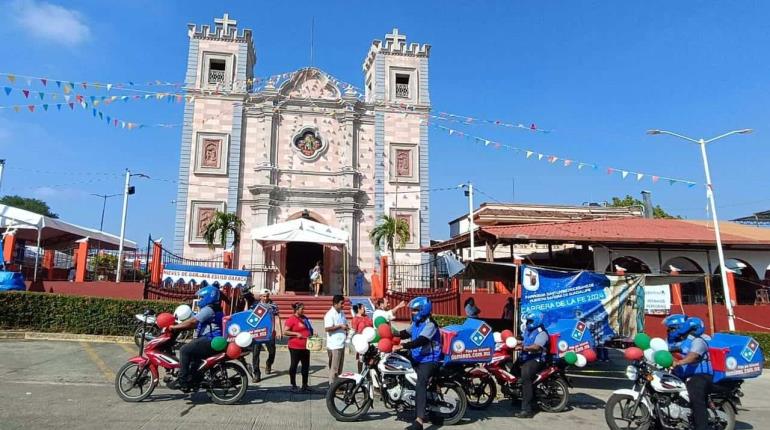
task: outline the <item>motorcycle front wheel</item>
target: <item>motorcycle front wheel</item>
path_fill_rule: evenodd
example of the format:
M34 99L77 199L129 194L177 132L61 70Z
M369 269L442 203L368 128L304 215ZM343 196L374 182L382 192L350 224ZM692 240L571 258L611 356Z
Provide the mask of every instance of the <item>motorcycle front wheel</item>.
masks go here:
M118 371L115 378L115 388L117 393L121 399L127 402L139 402L145 399L151 395L156 385L153 381L152 375L148 367L141 368L138 364L131 362L126 362Z
M605 407L605 419L607 424L611 430L648 430L652 428L652 417L649 410L643 402L640 402L632 417L631 414L635 401L631 396L623 394L613 394L607 401Z
M552 378L543 382L536 387L536 397L541 410L545 412L552 413L562 412L567 407L569 400L569 389L565 380L561 378Z
M437 385L434 392L428 394L428 401L430 412L431 420L442 425L452 425L457 423L463 418L468 405L468 401L464 390L456 383L448 383L444 382Z
M465 391L469 408L479 410L486 409L495 399L497 395L497 387L493 378L488 376L486 377L477 377L469 376L467 379L467 384L465 387Z
M344 422L351 422L356 421L367 413L372 403L368 389L362 384L357 386L357 382L352 379L337 379L330 387L326 395L326 402L327 408L330 413L337 421Z
M227 362L214 367L209 370L209 386L207 393L213 402L222 405L229 405L237 403L243 398L247 391L248 387L248 377L245 370L240 366L231 362Z

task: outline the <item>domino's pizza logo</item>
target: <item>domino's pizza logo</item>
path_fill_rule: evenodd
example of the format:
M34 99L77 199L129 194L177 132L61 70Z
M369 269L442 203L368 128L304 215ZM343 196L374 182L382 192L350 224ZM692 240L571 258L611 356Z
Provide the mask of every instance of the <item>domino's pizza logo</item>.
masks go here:
M464 352L465 350L465 344L461 340L457 340L452 344L452 348L453 352L459 354Z
M752 361L756 353L759 348L759 344L755 340L751 339L746 345L742 351L741 356L748 362Z
M492 331L490 326L485 323L481 323L483 324L472 334L470 338L472 342L474 342L479 347L489 335Z
M257 327L263 317L267 312L266 308L260 305L258 305L247 319L246 322L253 327Z
M583 337L586 328L586 324L582 321L578 321L576 324L574 329L572 333L572 338L577 341L580 341Z

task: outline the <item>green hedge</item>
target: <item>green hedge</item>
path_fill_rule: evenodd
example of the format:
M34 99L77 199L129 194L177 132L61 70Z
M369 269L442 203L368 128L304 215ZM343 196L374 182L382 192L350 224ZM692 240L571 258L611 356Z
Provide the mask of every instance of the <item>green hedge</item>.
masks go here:
M441 328L442 327L449 325L461 324L465 321L466 317L457 316L443 315L432 315Z
M129 300L59 295L48 293L18 292L5 292L0 294L0 329L28 330L32 331L103 335L132 335L138 323L134 316L149 308L156 312L172 312L177 304L173 302Z

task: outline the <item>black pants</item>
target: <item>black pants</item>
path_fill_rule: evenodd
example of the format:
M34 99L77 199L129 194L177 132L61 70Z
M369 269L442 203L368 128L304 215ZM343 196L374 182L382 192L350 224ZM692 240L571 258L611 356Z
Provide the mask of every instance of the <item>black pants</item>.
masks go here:
M180 364L179 379L184 383L189 383L193 382L192 376L197 376L197 369L200 365L202 360L218 353L211 348L211 339L206 337L202 337L193 340L184 345L180 350Z
M416 418L420 418L424 421L426 421L427 388L429 379L439 368L439 364L435 362L429 362L425 363L416 364L415 369L417 376L417 380L415 402Z
M689 395L693 418L694 430L706 430L708 421L707 410L707 397L712 388L713 378L711 375L703 374L698 374L689 378L686 382L687 391Z
M255 343L253 346L253 353L252 362L253 370L255 375L261 375L260 366L260 354L264 346L267 351L268 357L266 363L266 367L271 368L275 360L276 348L274 337L272 341L266 342Z
M534 389L533 382L537 375L544 367L544 363L539 360L529 360L525 362L517 362L514 368L514 373L519 375L522 389L521 408L522 412L533 412L532 404L534 397Z
M292 386L296 387L296 376L298 364L302 364L302 387L308 387L309 369L310 351L306 349L289 349L290 355L290 363L289 372L290 382Z

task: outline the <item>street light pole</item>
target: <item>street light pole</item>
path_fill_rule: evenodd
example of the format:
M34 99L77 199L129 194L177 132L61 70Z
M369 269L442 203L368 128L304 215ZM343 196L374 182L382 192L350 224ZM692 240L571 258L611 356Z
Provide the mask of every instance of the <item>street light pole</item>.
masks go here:
M728 284L727 271L722 244L713 188L706 149L706 144L734 134L747 134L752 132L752 129L742 129L728 132L710 139L706 140L702 138L696 140L682 135L664 130L649 130L647 133L651 135L665 134L680 138L697 144L700 146L705 175L707 192L707 197L711 211L714 227L723 291L727 313L728 328L731 332L735 330L735 318Z
M123 253L125 232L125 228L127 213L128 194L129 192L130 170L126 169L124 190L123 191L123 204L119 245L118 259L117 264L116 283L120 283L123 263Z
M103 231L103 226L104 218L106 207L106 203L107 199L113 197L121 195L122 194L110 194L112 195L100 194L93 193L90 195L98 197L103 199L103 206L101 214L100 227L100 231L104 232Z
M473 212L474 208L473 203L473 185L470 181L466 184L461 185L463 188L467 188L466 192L468 197L469 210L469 214L468 218L469 222L469 227L468 227L470 242L470 254L469 261L474 261L475 239L475 231L473 216ZM471 279L471 288L472 294L475 294L475 279Z

